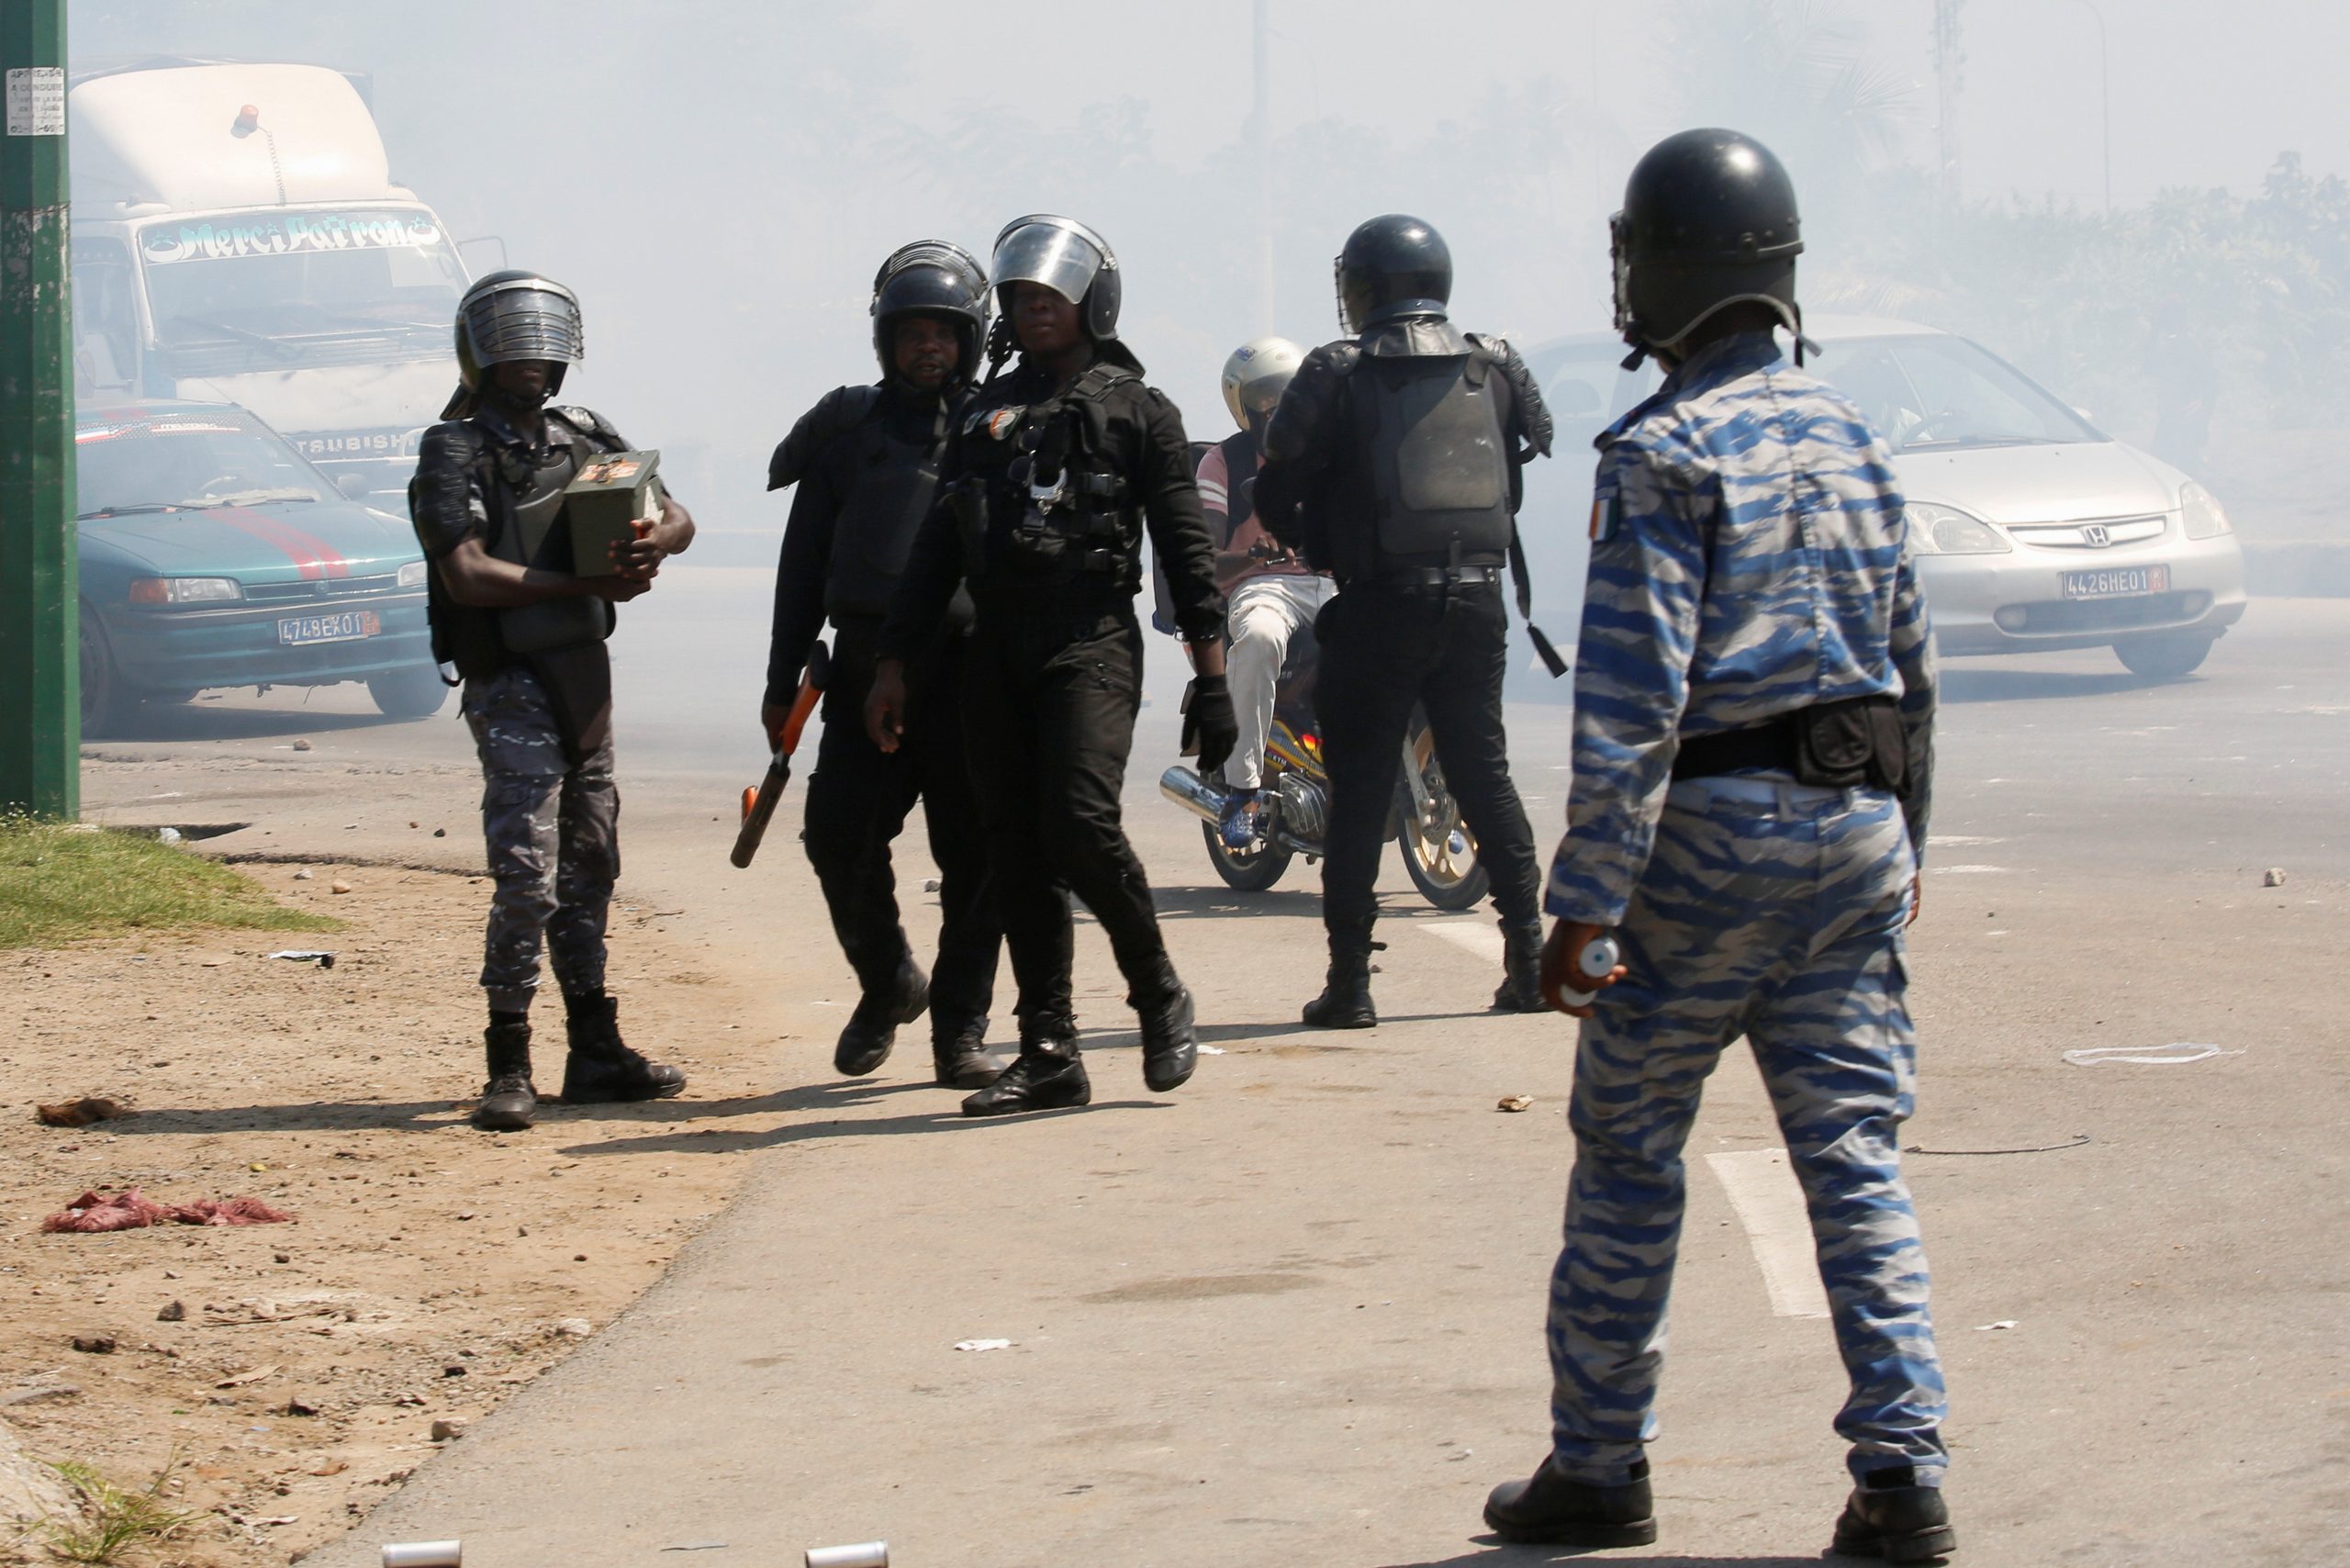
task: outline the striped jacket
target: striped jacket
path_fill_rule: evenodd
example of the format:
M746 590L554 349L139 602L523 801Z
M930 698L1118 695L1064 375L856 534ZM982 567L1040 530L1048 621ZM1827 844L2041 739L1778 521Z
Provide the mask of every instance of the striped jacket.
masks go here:
M1573 772L1568 830L1554 859L1545 902L1551 915L1610 925L1619 921L1649 860L1679 737L1744 728L1818 702L1897 693L1917 778L1904 804L1913 845L1922 856L1929 803L1934 676L1927 615L1909 551L1903 503L1887 452L1851 400L1786 360L1769 333L1718 339L1675 370L1655 394L1599 437L1591 558L1576 669Z

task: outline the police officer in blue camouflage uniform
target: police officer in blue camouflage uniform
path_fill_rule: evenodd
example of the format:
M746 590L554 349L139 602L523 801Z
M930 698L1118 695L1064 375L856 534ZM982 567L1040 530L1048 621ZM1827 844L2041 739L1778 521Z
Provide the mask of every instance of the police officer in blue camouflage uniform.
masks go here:
M1684 1189L1684 1150L1706 1078L1739 1035L1751 1042L1805 1197L1851 1393L1837 1421L1857 1485L1833 1531L1836 1552L1907 1563L1932 1560L1955 1547L1942 1495L1944 1389L1928 1312L1928 1274L1896 1141L1915 1093L1903 948L1926 825L1935 694L1928 631L1888 453L1850 401L1802 369L1794 259L1802 248L1792 184L1769 150L1735 132L1704 129L1666 139L1638 163L1614 226L1618 328L1670 372L1659 391L1602 435L1577 686L1570 823L1550 879L1542 986L1552 1004L1583 1018L1570 1115L1577 1149L1549 1312L1554 1446L1532 1478L1496 1488L1484 1518L1505 1538L1597 1548L1656 1540L1646 1461ZM1577 962L1594 938L1613 931L1622 958L1612 973L1582 978ZM1779 348L1779 328L1797 336L1796 364Z
M423 439L408 493L413 528L432 568L428 588L435 657L464 676L463 710L484 768L483 823L494 891L485 940L487 1081L472 1119L486 1131L529 1128L537 1110L529 1011L539 986L543 951L550 956L565 1002L567 1047L561 1095L569 1103L637 1101L678 1094L686 1081L678 1069L651 1062L623 1043L605 982L606 925L619 860L610 726L610 669L605 642L614 626L614 606L647 592L663 559L688 544L695 528L683 505L665 496L661 515L604 561L576 561L562 518L565 490L585 462L629 443L590 409L546 406L584 349L579 303L567 287L532 273L507 270L476 280L459 303L455 336L462 386Z

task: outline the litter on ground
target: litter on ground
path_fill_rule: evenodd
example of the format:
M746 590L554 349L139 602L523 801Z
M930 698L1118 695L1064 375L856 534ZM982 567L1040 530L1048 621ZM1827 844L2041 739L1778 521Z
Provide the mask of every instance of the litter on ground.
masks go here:
M166 1204L146 1198L137 1186L111 1195L87 1191L64 1209L43 1219L41 1231L51 1234L104 1233L172 1223L216 1226L291 1222L295 1216L252 1197L236 1196L219 1200L199 1199L186 1204Z
M2065 1051L2062 1058L2071 1065L2090 1066L2107 1061L2140 1065L2166 1065L2193 1063L2215 1058L2244 1054L2244 1048L2228 1049L2211 1043L2173 1042L2157 1047L2108 1047Z

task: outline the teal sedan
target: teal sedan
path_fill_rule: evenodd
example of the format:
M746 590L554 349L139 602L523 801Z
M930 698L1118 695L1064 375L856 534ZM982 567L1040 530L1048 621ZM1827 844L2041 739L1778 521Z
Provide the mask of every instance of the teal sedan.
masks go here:
M418 719L439 711L448 692L430 655L425 564L408 521L352 501L253 414L229 405L147 401L80 408L75 427L80 561L81 708L84 734L102 735L124 723L140 703L186 701L201 689L364 682L376 706L391 718Z

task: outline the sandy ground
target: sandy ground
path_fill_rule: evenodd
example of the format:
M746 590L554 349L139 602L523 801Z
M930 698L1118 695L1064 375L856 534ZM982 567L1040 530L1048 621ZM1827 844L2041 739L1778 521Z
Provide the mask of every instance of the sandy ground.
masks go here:
M692 1099L643 1107L549 1108L535 1132L486 1137L464 1122L480 1079L478 994L466 985L487 885L462 876L393 867L263 864L242 868L294 905L324 909L349 923L341 933L189 933L0 955L0 1080L10 1087L0 1141L0 1409L27 1453L51 1462L78 1460L134 1485L170 1467L167 1494L197 1518L158 1558L194 1563L279 1562L342 1531L434 1449L434 1423L479 1417L634 1300L738 1184L746 1161L635 1149L649 1126L691 1137L698 1121L748 1110L773 1045L729 1025L724 989L662 934L659 910L622 901L615 912L613 982L630 1034L693 1075ZM40 1221L85 1190L137 1185L164 1203L248 1193L295 1214L297 1223L227 1228L178 1226L95 1236L40 1234ZM68 1131L38 1125L35 1103L107 1095L136 1106L134 1117ZM550 994L537 1053L540 1082L551 1094L561 1078L561 1026ZM335 949L334 969L267 958L285 946ZM113 1340L111 1352L76 1351L74 1338Z

